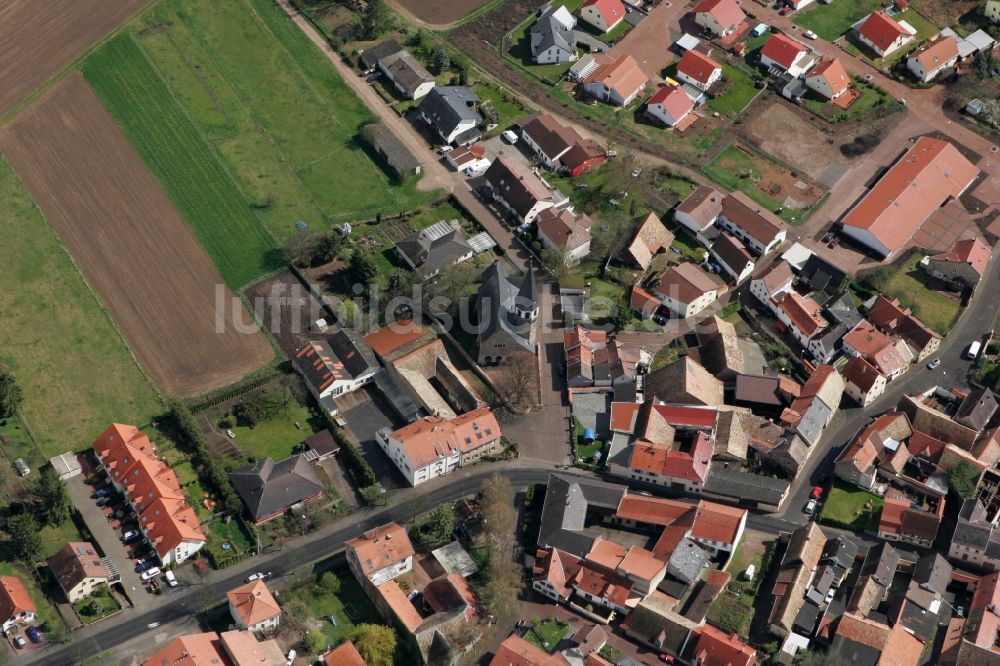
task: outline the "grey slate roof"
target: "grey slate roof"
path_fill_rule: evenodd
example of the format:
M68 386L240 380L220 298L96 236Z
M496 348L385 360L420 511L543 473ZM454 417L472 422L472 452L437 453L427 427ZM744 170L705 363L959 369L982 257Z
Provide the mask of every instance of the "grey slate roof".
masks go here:
M847 278L847 273L838 267L822 258L814 252L806 261L798 277L808 284L815 291L825 291L832 294L841 291Z
M860 574L862 578L872 576L882 587L888 587L891 583L900 562L900 556L897 550L885 541L870 548L866 555Z
M831 320L841 323L846 324L848 328L852 328L863 319L863 315L856 308L850 295L846 292L833 296L823 304L823 310L824 316Z
M530 338L531 323L517 316L515 308L518 303L524 303L518 298L526 280L516 280L510 277L504 265L497 261L484 270L478 294L479 330L479 340L487 339L502 330L514 342L534 355L536 347ZM533 274L529 271L529 281L534 282Z
M920 558L915 565L912 580L922 588L942 595L950 581L952 573L952 567L939 553L931 553Z
M417 171L421 165L419 160L392 131L389 127L382 123L370 123L361 129L362 136L386 161L399 177L403 177L408 173Z
M954 420L959 423L975 430L981 430L986 427L998 408L998 403L991 389L987 387L972 390L966 398L960 405L955 413Z
M541 515L539 534L537 543L541 548L555 547L581 557L585 556L593 544L595 537L583 532L588 506L610 510L616 510L624 493L624 487L599 481L579 480L572 480L556 475L550 475Z
M380 367L373 351L365 339L358 333L352 329L343 328L338 330L329 338L328 343L331 349L343 365L347 372L354 378L375 370Z
M837 538L829 539L824 547L820 561L835 567L837 578L842 578L852 567L859 550L858 546L852 541L848 539L839 537Z
M383 58L379 61L379 65L393 81L396 86L412 97L419 86L425 83L433 83L435 79L408 51L401 51Z
M729 497L739 500L745 500L773 505L779 504L788 490L790 484L786 481L741 471L733 466L727 468L720 465L712 465L709 470L709 474L704 487L706 492Z
M444 135L448 135L457 128L462 121L471 120L478 125L482 120L480 114L472 108L479 100L471 89L465 86L439 86L432 89L424 98L419 106L420 113L425 117Z
M667 574L686 584L690 584L700 576L702 570L710 560L709 554L691 539L684 537L680 541L672 553L668 562Z
M457 220L451 223L445 222L436 224L429 228L418 231L398 241L396 245L396 251L405 256L423 275L433 275L472 251L464 235L457 226ZM439 225L445 225L451 228L442 234L439 230Z
M394 39L390 39L366 49L360 55L360 59L366 70L369 71L375 68L380 60L388 56L403 50L399 43Z
M293 505L323 492L324 488L311 466L302 454L298 454L276 463L269 457L259 461L249 467L231 472L229 478L234 488L256 521L288 509Z
M569 61L576 51L573 31L565 27L560 21L556 20L553 16L558 7L549 7L542 14L538 20L530 29L530 48L533 59L541 53L554 46L559 48L564 54L560 54L560 62Z
M805 413L796 427L796 431L800 434L807 444L812 445L816 444L829 420L832 411L819 396L815 396Z

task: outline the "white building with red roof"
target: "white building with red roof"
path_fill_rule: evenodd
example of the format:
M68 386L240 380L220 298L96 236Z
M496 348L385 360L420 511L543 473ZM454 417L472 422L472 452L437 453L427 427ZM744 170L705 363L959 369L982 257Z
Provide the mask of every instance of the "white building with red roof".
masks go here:
M601 32L606 33L615 28L625 18L626 10L621 0L586 0L579 8L579 19Z
M721 65L707 55L695 49L690 49L684 53L677 65L676 73L678 79L701 90L707 90L722 77L723 70Z
M954 37L947 35L942 35L925 44L907 58L907 68L918 80L925 83L930 81L943 71L956 65L960 56L958 44Z
M857 28L856 33L859 40L871 49L879 56L883 58L900 49L914 39L916 31L908 25L897 21L883 11L870 13Z
M593 58L597 65L582 82L583 90L595 98L619 106L627 106L642 92L648 82L648 77L642 70L633 56L626 54L614 59L610 54L599 54Z
M389 523L382 526L372 529L345 543L346 556L350 569L359 582L367 581L373 585L380 585L412 570L415 551L406 531L402 526L396 523Z
M717 36L725 36L734 33L746 21L746 16L736 0L703 0L693 9L694 19L696 24L708 30Z
M812 65L815 61L813 54L807 46L783 34L773 33L761 50L760 64L767 69L777 68L796 78L802 76Z
M966 286L974 286L978 284L988 265L991 257L991 249L986 243L977 238L958 240L947 252L923 257L920 263L921 268L936 278Z
M262 579L258 579L227 592L230 614L237 627L259 633L269 632L278 628L280 622L281 608Z
M855 356L842 369L845 386L844 392L861 406L866 407L884 392L887 384L887 378L873 365L862 356Z
M824 58L809 71L805 79L806 86L828 100L835 99L849 90L851 85L851 80L839 58L828 59Z
M688 127L697 117L693 114L694 103L681 86L665 85L657 90L647 101L646 114L652 118L668 127L682 129Z

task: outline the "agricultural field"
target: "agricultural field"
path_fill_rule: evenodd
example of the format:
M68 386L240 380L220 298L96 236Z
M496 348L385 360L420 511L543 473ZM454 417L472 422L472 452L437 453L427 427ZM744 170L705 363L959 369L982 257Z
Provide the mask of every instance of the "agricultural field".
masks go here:
M301 220L316 230L337 222L354 221L411 210L434 199L436 194L417 191L416 178L397 186L372 158L357 137L360 127L374 117L337 74L323 55L272 0L237 0L225 3L208 3L197 0L165 0L148 13L133 38L195 128L236 183L244 208L249 207L279 245Z
M103 0L57 0L53 2L38 3L31 0L4 0L0 22L0 96L0 117L23 98L65 67L149 2L151 0L120 0L110 3Z
M230 287L236 289L282 266L273 241L262 227L245 199L222 168L212 151L129 35L123 34L110 41L85 61L82 72L158 180L201 243Z
M0 236L4 239L0 246L0 307L4 323L0 328L0 362L13 370L24 393L22 413L45 459L63 452L83 448L113 420L143 424L163 409L156 391L138 367L127 346L48 225L9 162L0 157ZM68 363L64 352L72 349L72 363ZM16 434L6 433L17 442ZM20 447L14 451L23 457Z
M267 339L250 320L241 303L226 289L221 276L154 177L82 76L72 74L44 94L34 106L0 131L0 148L17 170L53 228L103 302L144 369L165 392L181 397L199 394L231 383L273 359L274 352ZM92 391L95 384L105 383L105 374L101 368L75 386L76 391ZM82 348L86 343L76 338L70 349ZM46 374L47 378L59 377L61 369Z
M397 0L399 6L420 20L435 26L444 26L460 21L467 21L499 4L503 0Z

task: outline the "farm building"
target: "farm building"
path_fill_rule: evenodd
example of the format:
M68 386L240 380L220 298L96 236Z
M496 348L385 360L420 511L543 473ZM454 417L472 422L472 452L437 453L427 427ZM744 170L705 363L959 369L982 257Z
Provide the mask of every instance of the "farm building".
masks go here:
M361 128L361 135L386 163L396 178L402 180L420 173L421 169L420 161L384 123L371 123Z

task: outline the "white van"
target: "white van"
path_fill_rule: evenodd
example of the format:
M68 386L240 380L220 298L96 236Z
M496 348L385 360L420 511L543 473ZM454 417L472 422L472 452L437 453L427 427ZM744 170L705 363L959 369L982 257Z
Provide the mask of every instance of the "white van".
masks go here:
M970 345L966 353L966 358L970 360L975 360L981 348L981 341L973 341Z

